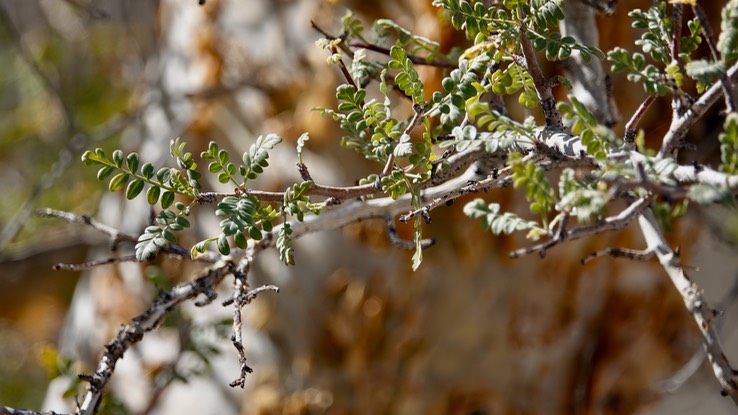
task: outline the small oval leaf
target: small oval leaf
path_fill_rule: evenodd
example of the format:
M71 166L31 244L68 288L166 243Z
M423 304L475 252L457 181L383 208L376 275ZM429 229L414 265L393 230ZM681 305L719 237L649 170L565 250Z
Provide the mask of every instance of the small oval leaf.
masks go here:
M146 193L147 201L150 205L154 205L158 202L160 194L160 188L156 186L152 186Z
M111 192L115 192L123 188L127 183L130 177L128 173L119 173L110 180L109 185L109 189Z
M170 191L166 191L162 194L161 201L161 207L165 209L172 205L174 201L175 196L174 192Z
M126 199L131 200L138 196L144 188L144 182L140 179L136 179L138 180L131 181L128 185L126 192Z
M217 241L217 245L219 252L223 255L228 255L230 252L230 248L227 237L224 235L220 235L220 236Z

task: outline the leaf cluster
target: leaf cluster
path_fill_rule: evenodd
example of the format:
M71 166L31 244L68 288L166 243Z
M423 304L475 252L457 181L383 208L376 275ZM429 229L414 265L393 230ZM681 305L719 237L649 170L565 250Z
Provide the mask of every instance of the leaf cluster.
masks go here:
M448 76L443 78L441 84L443 91L435 91L432 95L431 102L432 106L428 112L429 117L439 116L441 130L449 130L462 119L466 111L466 101L474 97L478 97L482 92L480 73L484 72L490 63L490 56L485 53L477 56L470 60L466 59L460 60L458 68L451 71Z
M156 225L149 226L145 229L143 234L139 236L135 249L135 254L138 261L143 261L155 257L159 251L170 243L176 243L177 239L174 232L180 231L191 226L187 218L190 214L190 206L186 206L181 202L177 202L175 206L178 212L165 209L159 212L155 219Z
M247 181L256 179L269 166L268 159L268 151L272 149L283 140L279 135L271 133L265 136L259 136L256 140L250 147L248 151L243 153L241 159L243 164L237 166L231 162L229 153L224 149L220 149L217 143L213 141L210 142L207 150L201 153L201 157L205 160L209 160L208 169L210 173L216 174L219 182L224 184L230 182L240 189L244 189Z
M126 198L130 200L140 195L147 186L150 186L145 193L148 203L152 205L159 203L162 209L166 209L172 205L177 194L191 198L197 198L201 186L199 182L200 174L196 171L197 165L192 158L192 154L183 152L184 144L178 140L173 140L171 147L171 153L177 157L177 162L183 171L167 167L156 169L151 162L140 165L140 157L135 151L125 156L122 150L115 150L109 158L101 148L85 151L81 160L87 165L94 165L101 166L97 173L98 180L103 181L111 177L108 183L108 191L115 192L121 190L125 187Z
M482 198L478 198L464 205L463 211L465 215L473 219L481 219L482 229L489 229L494 235L509 234L515 231L519 231L528 230L533 231L528 235L536 235L535 240L539 236L547 234L547 230L539 226L537 222L526 220L511 212L500 213L501 208L499 204L495 203L487 204Z

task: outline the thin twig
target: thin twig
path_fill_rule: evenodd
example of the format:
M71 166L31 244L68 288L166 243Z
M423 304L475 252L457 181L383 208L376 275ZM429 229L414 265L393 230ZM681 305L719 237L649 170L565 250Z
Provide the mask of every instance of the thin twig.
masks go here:
M391 243L395 246L402 249L410 250L414 250L417 248L415 242L413 241L402 239L399 235L396 228L393 217L389 215L385 215L385 222L389 238ZM435 240L428 238L426 239L422 239L420 243L423 249L429 248L435 244Z
M131 235L122 232L117 229L99 222L92 218L86 215L78 215L68 212L46 208L37 211L37 216L42 217L50 217L62 219L70 223L77 223L86 225L108 236L112 241L114 246L121 242L135 242L139 239L135 236Z
M637 128L638 124L644 115L646 111L650 106L656 99L656 95L648 95L645 100L644 100L628 122L626 123L624 135L624 139L625 143L630 144L634 144L637 132Z
M517 250L510 253L511 258L517 258L521 256L536 253L540 255L544 255L545 251L563 242L574 240L584 237L608 231L623 229L635 219L642 211L648 207L652 200L652 195L638 199L622 211L617 215L605 218L592 225L585 225L576 227L569 229L563 234L558 233L551 239L545 242L530 247Z
M341 201L364 196L368 196L376 194L380 191L374 183L362 185L342 187L322 185L313 183L311 188L304 193L309 196L322 196L330 198L335 198ZM275 192L245 189L247 190L230 193L208 192L202 192L197 200L198 204L209 204L218 202L222 200L226 197L238 197L243 194L255 197L261 201L280 202L284 201L284 192Z
M58 263L51 267L55 270L78 271L94 267L111 264L123 262L132 262L137 260L135 255L127 255L125 256L117 257L113 257L105 259L86 262L78 264Z
M412 131L415 128L423 122L425 109L421 105L416 103L413 107L414 115L409 124L403 132L403 135L409 135ZM387 161L382 172L382 176L385 177L389 175L394 167L395 159L395 154L393 151L389 156Z
M248 373L252 373L254 369L248 366L242 339L242 308L246 303L246 295L248 291L248 285L246 281L251 262L249 259L243 267L243 271L234 273L234 287L233 302L235 303L233 315L233 325L231 341L239 356L239 361L240 373L238 378L229 384L232 387L240 387L243 389L245 385L245 379Z
M624 248L605 248L589 255L581 260L581 264L585 264L593 260L598 257L605 256L610 256L614 258L625 258L638 261L646 261L652 259L655 254L654 252L645 250L639 250Z
M344 40L347 33L345 33L340 36L334 36L328 33L317 25L312 19L310 22L313 29L317 31L323 35L326 39L331 40L340 39ZM338 45L339 49L340 48L345 52L353 59L354 54L345 42L341 41Z
M561 116L556 107L556 100L552 93L550 84L546 81L537 58L534 48L527 36L527 32L525 28L521 26L520 33L520 41L526 68L531 76L546 120L546 127L556 131L563 131L564 127Z
M419 65L424 65L452 69L458 67L458 64L453 62L436 58L430 61L423 57L408 54L407 57L412 63ZM376 45L358 41L349 42L349 46L353 47L366 49L389 56L391 50L386 48Z
M4 406L0 406L0 415L64 415L53 411L49 412L38 412L31 410L18 409Z
M511 175L512 171L510 167L506 167L495 171L485 179L477 181L468 181L465 185L450 190L435 198L420 209L416 209L405 214L399 217L401 222L406 222L418 215L424 212L428 212L442 205L449 205L455 200L464 195L470 193L476 193L480 191L487 191L493 188L508 186L512 181Z

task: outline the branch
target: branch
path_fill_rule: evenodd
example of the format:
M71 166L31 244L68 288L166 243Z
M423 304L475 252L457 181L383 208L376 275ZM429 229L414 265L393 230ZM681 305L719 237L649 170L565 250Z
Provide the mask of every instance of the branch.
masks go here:
M132 262L136 261L136 255L126 255L119 257L113 257L101 260L96 260L78 264L58 263L52 266L52 270L80 271L86 269L103 265L106 265L123 262Z
M133 318L129 324L122 326L115 338L107 344L94 373L90 375L80 375L80 378L88 382L89 386L77 413L81 415L89 415L95 413L105 387L112 376L118 360L122 359L129 348L143 339L145 333L156 329L167 314L175 307L187 300L193 299L204 294L206 298L195 303L198 306L203 306L213 301L217 296L215 289L220 283L224 277L233 271L233 262L221 261L202 271L198 278L188 283L179 284L169 291L161 293L159 299L143 313Z
M78 215L68 212L46 208L45 209L41 209L36 212L37 216L42 217L48 217L59 218L71 223L77 223L86 225L106 235L111 239L113 246L117 246L121 242L136 242L138 238L132 235L124 233L115 228L109 226L99 222L92 218L86 215Z
M450 205L458 198L466 194L479 192L480 190L487 191L493 188L505 187L512 182L512 170L509 166L499 170L495 168L492 174L482 180L476 180L472 179L466 180L464 185L457 187L445 192L434 198L431 202L420 208L400 216L400 222L407 222L411 219L420 214L426 213L442 205Z
M669 276L673 284L683 298L686 307L694 319L704 338L704 347L714 373L722 388L721 394L728 396L738 405L738 386L736 382L736 372L731 366L721 347L715 322L716 311L710 307L705 298L703 292L686 274L677 255L673 252L664 238L654 215L649 209L639 216L638 220L649 250L655 252L662 266Z
M552 93L551 86L545 79L537 59L535 50L527 36L527 32L525 28L521 28L520 33L520 39L525 65L532 78L546 121L546 127L556 131L563 131L564 127L560 114L556 108L556 100Z
M595 252L582 259L581 262L583 265L600 256L610 256L614 258L626 258L631 260L644 261L650 260L655 255L653 251L644 250L638 250L623 248L606 248Z
M446 60L438 59L434 59L430 61L423 57L408 54L407 57L411 62L417 65L423 65L439 67L443 68L454 69L458 67L458 64ZM366 49L389 56L391 50L380 46L357 41L352 42L349 42L349 46Z
M644 101L639 107L625 126L624 139L625 143L630 144L634 144L637 132L636 131L638 123L639 123L646 111L650 106L656 99L656 95L648 95Z
M709 88L690 108L685 114L678 118L674 118L668 131L664 137L661 148L658 153L658 158L664 158L670 156L674 156L679 143L686 135L688 131L707 111L720 97L723 93L721 83L716 83ZM727 71L727 76L730 81L734 83L738 82L738 62Z
M8 407L4 406L0 406L0 415L64 415L53 411L49 412L38 412L30 410L18 409Z
M558 232L554 238L543 243L511 252L510 256L514 258L533 253L538 253L544 255L545 251L560 243L573 240L607 231L618 230L623 229L635 219L642 211L648 207L652 200L652 196L638 199L617 215L605 218L594 224L581 226L565 230L565 232Z

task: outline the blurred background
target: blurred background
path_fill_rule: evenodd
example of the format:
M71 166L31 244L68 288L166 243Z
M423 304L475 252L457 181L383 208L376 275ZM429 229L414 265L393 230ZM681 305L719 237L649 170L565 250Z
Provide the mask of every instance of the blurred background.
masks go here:
M382 219L302 238L295 244L297 267L284 267L272 251L260 255L250 276L252 285L271 283L283 288L279 295L265 293L243 310L248 324L244 336L252 373L244 391L227 387L238 375L238 361L229 340L231 310L216 302L204 308L183 307L128 354L119 366L101 413L336 414L648 414L735 413L701 354L701 339L678 294L658 264L601 258L581 266L580 259L602 247L644 247L636 227L554 248L543 259L535 255L512 260L507 253L526 244L520 237L496 237L462 215L463 199L450 208L437 209L425 233L437 239L418 272L410 272L411 254L390 245ZM440 42L443 50L469 44L442 19L429 0L326 1L316 0L170 0L0 0L0 199L0 405L60 411L73 410L75 374L93 369L102 347L128 319L146 309L158 291L190 278L198 267L165 257L145 264L121 263L84 272L52 271L54 263L76 263L129 253L130 245L113 250L107 238L86 228L32 215L37 208L48 207L88 215L131 234L139 234L150 217L145 201L126 202L121 194L111 194L79 160L84 149L139 151L143 160L170 166L169 141L180 136L196 155L212 140L239 155L260 135L275 131L286 139L271 156L272 166L258 184L265 190L281 190L298 180L294 142L304 131L311 133L304 158L316 182L348 186L378 169L338 145L341 134L332 120L309 110L316 106L333 107L340 75L313 42L319 38L310 21L338 36L346 9L354 10L368 26L375 18L390 18L421 35ZM736 292L738 217L733 209L692 207L667 235L675 246L712 303L724 310L721 332L725 352L735 367L738 363ZM612 15L597 17L603 51L618 45L631 49L640 33L630 28L629 9L650 7L650 0L622 0ZM717 163L720 104L689 135L698 151L686 153L682 162ZM618 134L645 96L642 89L619 75L613 77L614 95L622 120L613 128ZM670 122L671 104L665 98L650 109L641 124L649 147L656 149ZM185 247L218 231L211 210L204 206L192 221L198 225L180 241ZM527 205L510 191L494 191L484 197L526 215ZM703 2L717 32L722 1ZM423 67L421 77L437 88L444 73ZM529 115L516 108L514 96L509 107L516 118ZM546 74L560 73L560 68L548 64ZM212 181L210 190L229 190Z

